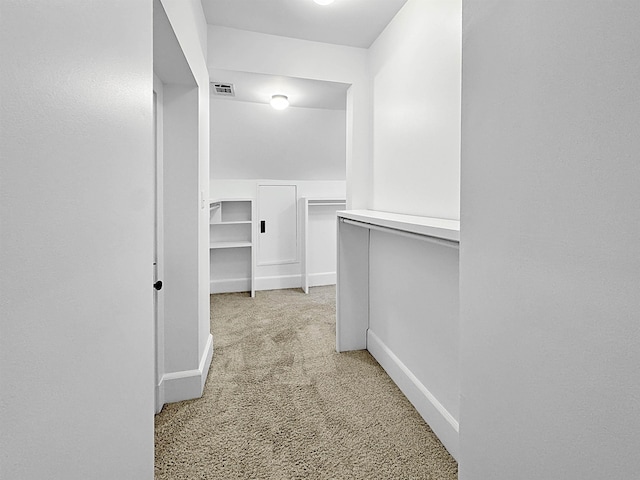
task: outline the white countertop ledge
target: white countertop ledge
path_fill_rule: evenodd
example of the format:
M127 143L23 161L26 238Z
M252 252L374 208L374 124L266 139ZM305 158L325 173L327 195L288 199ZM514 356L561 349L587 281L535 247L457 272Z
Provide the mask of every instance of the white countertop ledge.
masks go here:
M455 220L400 214L370 210L347 210L337 212L338 218L348 219L366 224L389 228L396 230L457 242L459 242L460 236L460 222Z

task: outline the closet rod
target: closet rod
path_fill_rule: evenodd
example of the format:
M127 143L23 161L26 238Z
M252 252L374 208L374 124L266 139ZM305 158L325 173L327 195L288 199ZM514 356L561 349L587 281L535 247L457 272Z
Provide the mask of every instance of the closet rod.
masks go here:
M402 230L394 228L375 225L359 221L343 218L339 221L352 225L370 229L371 230L376 230L410 238L418 239L446 247L459 249L459 242L443 239L436 237Z

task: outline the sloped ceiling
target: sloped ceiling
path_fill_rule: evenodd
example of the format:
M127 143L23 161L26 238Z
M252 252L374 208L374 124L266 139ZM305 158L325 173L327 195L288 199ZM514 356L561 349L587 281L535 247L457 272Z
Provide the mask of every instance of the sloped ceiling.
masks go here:
M321 6L311 0L201 0L208 24L294 38L364 48L368 48L402 7L408 0L335 0L331 5Z
M258 103L269 103L272 95L279 94L288 95L291 107L320 108L334 110L346 110L346 93L349 85L341 83L330 82L296 78L216 69L211 69L210 74L211 83L233 83L236 96L233 98L211 95L211 99L237 100Z

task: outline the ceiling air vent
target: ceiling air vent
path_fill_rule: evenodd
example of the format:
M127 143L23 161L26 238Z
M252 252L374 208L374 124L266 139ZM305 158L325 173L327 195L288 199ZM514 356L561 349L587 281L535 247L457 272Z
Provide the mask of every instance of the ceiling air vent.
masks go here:
M235 93L233 84L227 83L211 83L211 92L216 95L227 96L231 96L231 97L235 96Z

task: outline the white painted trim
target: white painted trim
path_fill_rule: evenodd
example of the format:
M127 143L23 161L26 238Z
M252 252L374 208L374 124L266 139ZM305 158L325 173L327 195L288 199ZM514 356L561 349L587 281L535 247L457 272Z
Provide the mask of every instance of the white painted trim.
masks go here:
M156 258L154 272L154 283L159 280L164 280L164 222L163 191L164 187L163 164L164 131L163 116L163 83L154 71L153 80L153 90L156 95L155 100L156 121L155 128L155 180L155 220L154 224L156 243ZM165 321L164 316L164 290L154 291L154 320L155 370L154 380L155 386L155 398L154 403L155 413L159 413L164 405L164 393L162 381L164 362L165 337L164 332Z
M164 383L162 377L159 382L155 387L155 413L158 414L162 409L165 403L164 392Z
M396 230L428 236L456 242L460 240L460 220L445 219L399 214L369 210L349 210L347 211L338 211L336 215L340 218L348 219L371 225L390 228Z
M301 288L301 274L295 274L293 275L272 276L264 277L256 277L256 290L272 290L294 288Z
M292 275L261 277L257 277L255 290L272 290L294 288L301 288L301 275L296 274ZM230 279L210 281L210 293L247 292L250 290L250 278L237 278L235 279ZM324 272L324 273L309 274L309 286L316 286L335 285L337 276L335 272Z
M250 278L246 277L247 278L241 278L218 280L210 280L210 294L222 293L239 292L250 292L252 283Z
M320 273L308 274L308 283L310 287L318 286L335 285L336 283L337 276L336 272L326 272Z
M309 244L308 231L309 221L308 198L301 198L302 210L301 234L302 238L301 245L302 250L301 259L301 287L306 295L309 293L309 274L308 270L309 258Z
M209 370L212 360L214 348L213 345L213 338L211 333L209 333L203 354L200 361L199 368L201 381L200 392L200 396L201 396L205 386Z
M370 328L367 332L367 349L388 374L413 405L453 457L457 459L459 443L459 423L453 416L384 343L380 339Z
M414 233L387 227L370 224L348 219L341 218L339 221L352 225L373 230L381 231L386 233L420 240L435 244L452 248L459 249L459 241L447 240L432 236Z
M159 387L163 393L163 403L171 403L191 399L200 398L202 394L213 355L213 339L211 334L209 334L205 348L199 364L198 369L169 373L164 375Z

